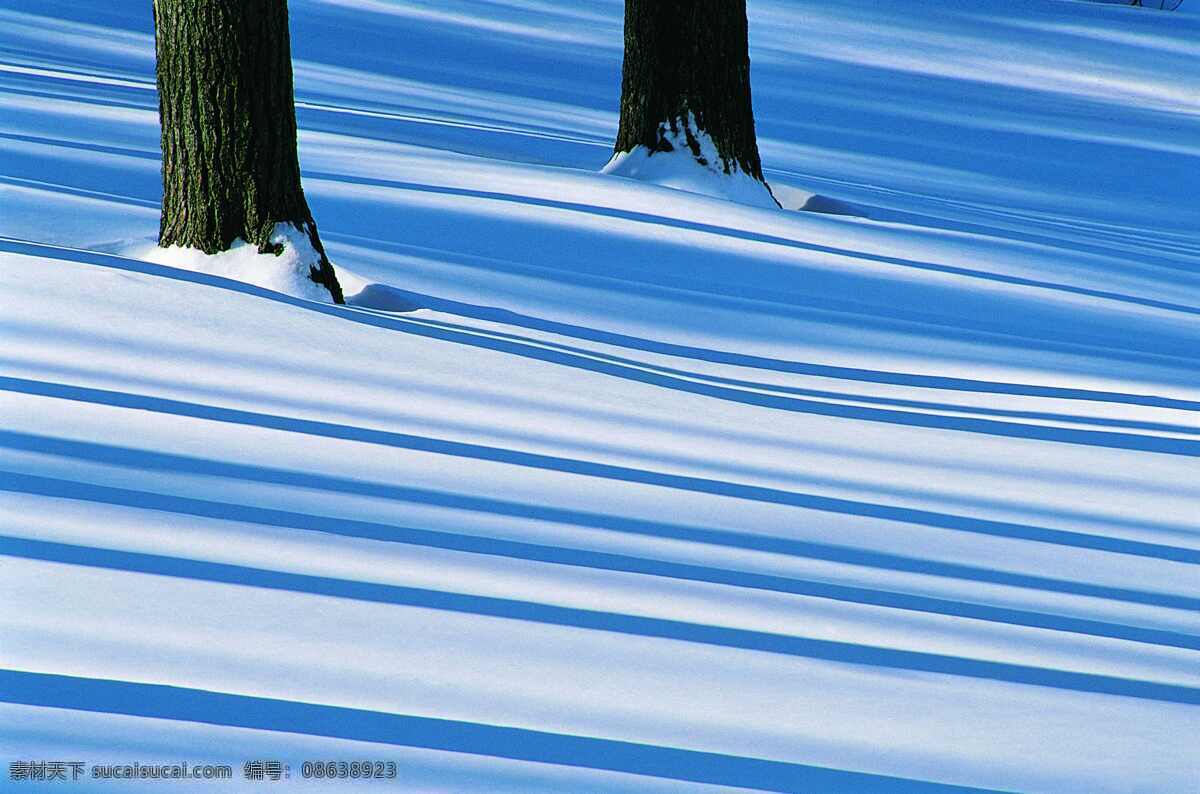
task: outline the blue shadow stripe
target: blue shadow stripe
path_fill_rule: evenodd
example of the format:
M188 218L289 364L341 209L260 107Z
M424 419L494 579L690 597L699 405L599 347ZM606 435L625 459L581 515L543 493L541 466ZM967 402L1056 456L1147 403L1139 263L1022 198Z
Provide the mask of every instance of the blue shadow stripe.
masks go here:
M982 792L989 790L771 760L469 722L423 717L160 685L6 670L0 670L0 700L10 703L291 733L427 749L779 792L854 792L858 794Z
M932 411L942 411L1008 418L1071 423L1165 433L1200 435L1200 427L1168 423L1037 411L993 408L967 404L944 403L797 387L780 384L757 382L683 370L545 340L488 329L484 329L422 317L405 319L432 327L508 340L525 345L536 345L665 375L725 385L738 390L760 390L782 394L826 400L843 400L876 405ZM450 314L497 322L487 317L488 311L462 310L462 304L396 290L419 307Z
M438 310L488 321L540 330L564 336L677 357L750 368L827 378L940 390L1017 395L1069 400L1109 402L1200 412L1200 402L1153 395L970 379L944 376L872 370L795 361L668 343L532 317L503 309L479 306L433 298L389 287L418 301L420 306L429 306L428 301L436 301ZM9 252L149 274L160 277L224 288L372 325L400 330L396 325L401 318L374 317L366 319L330 305L313 303L238 281L169 267L101 252L74 249L0 236L0 250ZM371 243L426 256L434 253L468 264L480 258L469 255L371 239ZM328 237L355 239L353 235L341 235L331 232ZM506 263L515 268L529 268L519 263Z
M90 484L0 471L0 489L268 526L304 530L476 554L780 592L883 607L961 617L1167 646L1200 650L1200 637L1191 634L891 591L813 581L648 558L499 539L489 537L338 518ZM1042 589L1200 612L1200 599L993 572L979 568L1010 585ZM304 487L314 487L313 476L297 473L281 482ZM389 487L355 491L376 496L388 496Z
M245 566L0 536L0 555L115 570L407 606L589 630L602 631L867 666L982 679L1084 692L1194 705L1200 705L1200 689L1189 686L833 641L673 620L558 606L542 603L252 568Z
M1194 411L1200 411L1200 402L1159 396L1067 387L981 380L956 377L864 369L781 359L654 340L532 316L501 308L466 303L422 294L387 285L370 285L412 305L449 314L550 333L566 337L679 358L763 370L850 381L876 383L935 390L1018 395L1078 401L1107 402ZM489 269L502 261L506 270L546 279L548 269L508 260L488 259L460 252L331 232L328 237L359 245L366 244L409 256L435 259L478 269ZM572 272L569 277L587 286L613 289L612 278ZM649 283L638 283L638 289L678 300L681 290ZM689 291L688 297L694 300L721 298L717 295L699 296ZM560 271L553 271L557 277L567 277Z
M186 271L90 252L70 251L74 262L99 265L222 287L286 303L363 324L583 370L645 384L726 401L799 413L897 425L975 433L995 436L1196 457L1200 457L1200 440L1165 436L1082 429L850 405L755 392L706 383L549 348L476 333L467 333L422 322L295 299L248 285ZM66 257L61 249L0 239L0 249L45 256Z
M1191 315L1200 315L1200 307L1056 282L1048 282L1020 276L984 271L844 248L707 223L619 208L615 208L544 198L450 186L444 186L323 172L307 172L311 178L399 190L473 198L566 210L657 226L705 233L799 250L847 257L912 269L955 275L977 280L994 282L1093 298ZM737 289L739 285L728 285L730 289Z
M844 499L600 463L313 420L255 412L123 392L0 376L0 390L260 427L552 471L834 513L882 519L937 528L1156 558L1200 565L1200 550L1028 525L989 520L918 509Z

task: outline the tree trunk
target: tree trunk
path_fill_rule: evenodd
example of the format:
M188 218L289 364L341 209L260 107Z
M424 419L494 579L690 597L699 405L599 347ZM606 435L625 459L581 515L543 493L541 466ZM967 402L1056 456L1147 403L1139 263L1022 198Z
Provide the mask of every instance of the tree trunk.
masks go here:
M666 134L684 135L694 157L704 165L710 165L703 158L695 133L706 132L715 144L725 174L738 170L764 183L755 133L749 73L748 32L745 0L625 0L624 53L620 124L614 152L628 152L641 145L651 153L672 150Z
M336 302L343 303L341 288L317 234L317 228L301 188L286 0L153 0L161 129L163 194L159 244L193 247L211 254L228 249L238 237L258 247L261 253L277 252L269 240L277 223L291 223L308 235L320 261L312 266L311 279L327 288Z

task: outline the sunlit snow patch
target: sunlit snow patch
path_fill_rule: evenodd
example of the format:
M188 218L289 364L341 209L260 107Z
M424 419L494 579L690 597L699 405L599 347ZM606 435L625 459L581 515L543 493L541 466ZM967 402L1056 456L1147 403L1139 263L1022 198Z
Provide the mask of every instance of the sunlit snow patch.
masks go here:
M260 253L257 247L239 238L235 240L230 249L214 254L208 254L201 250L182 246L140 248L132 254L138 258L158 264L228 278L307 300L330 302L331 296L325 287L312 281L310 277L311 268L319 267L320 256L312 245L307 234L290 223L278 223L273 231L270 243L283 246L280 254Z
M710 136L695 126L694 119L676 121L674 130L664 125L659 133L662 141L669 145L669 149L653 151L644 146L638 146L628 152L618 152L600 171L605 174L631 178L671 188L714 197L753 206L775 209L780 207L764 183L741 171L734 163L729 174L725 172L720 154ZM684 128L693 130L693 137L699 146L699 156L692 153Z

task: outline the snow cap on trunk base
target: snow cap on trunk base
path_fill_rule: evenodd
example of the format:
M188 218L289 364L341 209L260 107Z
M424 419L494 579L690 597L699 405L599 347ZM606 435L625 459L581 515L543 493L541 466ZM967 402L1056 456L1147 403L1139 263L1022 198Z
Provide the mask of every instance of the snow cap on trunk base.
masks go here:
M601 169L601 173L635 179L671 188L714 197L752 206L777 209L779 205L766 184L741 170L736 162L728 162L728 170L714 142L707 132L697 127L694 117L689 113L687 119L679 119L672 125L660 124L658 144L653 150L645 146L638 146L627 152L619 152Z
M158 264L227 278L251 284L295 297L321 302L331 302L332 296L324 286L313 281L310 275L314 268L320 269L320 255L313 246L307 233L291 223L277 223L270 237L270 243L280 248L279 253L261 253L257 247L237 238L228 250L210 254L195 248L176 246L164 248L156 245L136 253L137 258Z

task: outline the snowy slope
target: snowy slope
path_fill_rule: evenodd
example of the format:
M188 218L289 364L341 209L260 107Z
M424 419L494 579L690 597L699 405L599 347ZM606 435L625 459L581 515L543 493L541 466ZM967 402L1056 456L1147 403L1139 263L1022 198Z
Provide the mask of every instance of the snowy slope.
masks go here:
M352 306L339 308L134 258L157 232L158 165L151 20L143 3L16 2L0 8L0 744L5 759L233 764L237 784L181 783L183 790L241 789L243 760L283 759L296 789L337 790L348 784L301 780L303 760L390 759L400 773L387 787L421 791L704 791L718 787L794 791L1188 791L1200 775L1200 223L1194 203L1200 134L1200 17L1050 0L751 2L754 89L766 173L781 203L840 212L770 211L602 174L617 121L620 2L292 0L305 189ZM47 784L46 790L146 790L166 783Z

